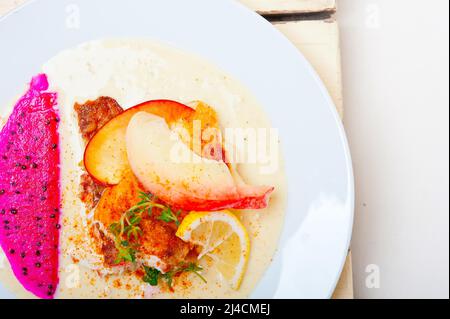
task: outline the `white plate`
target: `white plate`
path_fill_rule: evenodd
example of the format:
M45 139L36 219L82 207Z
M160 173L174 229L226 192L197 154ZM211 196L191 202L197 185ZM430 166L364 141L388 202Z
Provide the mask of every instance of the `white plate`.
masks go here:
M329 298L334 290L346 257L352 231L354 196L351 161L343 127L333 104L324 86L309 64L293 45L266 20L234 1L222 0L129 0L38 0L30 3L0 21L0 38L2 43L0 53L0 105L5 105L34 73L38 73L42 64L62 50L90 40L108 37L148 37L162 41L204 57L236 77L248 87L259 100L271 118L273 125L280 129L287 169L289 199L286 220L278 252L272 264L253 294L253 298ZM11 296L0 284L0 298ZM79 27L73 18L79 14Z

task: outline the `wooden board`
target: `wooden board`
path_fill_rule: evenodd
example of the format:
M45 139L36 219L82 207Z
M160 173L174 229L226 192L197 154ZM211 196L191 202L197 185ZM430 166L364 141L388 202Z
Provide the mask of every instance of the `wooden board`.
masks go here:
M336 0L238 0L242 3L252 9L262 14L268 15L273 14L287 14L310 13L329 11L334 11L336 8ZM26 2L26 0L0 0L0 11L2 15L14 8Z
M290 14L319 12L330 11L334 11L336 8L336 0L238 0L242 3L252 9L262 14Z
M337 22L333 20L320 20L318 21L300 21L284 23L276 23L275 25L287 38L293 42L315 69L327 88L335 104L339 114L343 117L343 104L342 91L341 68L339 38L339 31Z
M26 2L26 0L0 0L0 17L7 13L11 10Z
M354 297L353 279L352 256L350 251L346 261L341 276L334 293L332 297L334 299L353 299Z

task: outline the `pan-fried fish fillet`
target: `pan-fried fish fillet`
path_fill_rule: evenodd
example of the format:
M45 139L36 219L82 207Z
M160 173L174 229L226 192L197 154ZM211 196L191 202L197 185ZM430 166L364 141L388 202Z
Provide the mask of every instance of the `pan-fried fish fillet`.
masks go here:
M139 247L137 257L141 262L148 264L154 260L158 264L150 265L165 270L186 260L188 256L194 248L189 244L184 242L175 235L176 229L174 223L167 223L157 219L160 214L159 210L155 208L152 213L152 216L145 216L139 225L143 232L139 239ZM101 223L101 227L97 226L97 237L101 243L100 251L105 255L105 263L109 266L114 266L117 253L113 240L107 229L111 224L120 220L122 214L139 202L139 192L143 190L135 176L130 171L123 180L117 185L106 189L103 194L95 210L94 217L95 222ZM105 230L109 234L104 234ZM183 214L179 217L184 217Z
M112 234L108 230L110 225L120 220L122 214L140 201L139 192L144 190L130 170L118 185L107 188L97 182L87 173L81 177L81 198L89 209L95 208L94 217L94 222L89 232L94 239L97 252L103 256L105 266L110 267L116 266L117 252ZM140 226L143 232L139 240L139 251L136 257L143 263L165 271L178 264L196 256L195 247L184 242L175 236L176 228L175 223L166 223L157 219L161 212L154 208L153 216L142 219ZM109 97L99 97L98 99L81 104L75 104L75 110L78 116L78 124L84 141L86 145L94 135L109 121L123 111L122 107L113 99ZM195 116L187 121L187 129L191 138L186 143L192 148L193 122L198 119L202 130L209 127L214 128L220 133L217 116L214 110L204 103L197 101L192 105L196 110ZM220 146L213 150L203 150L206 156L211 158L222 157L222 150ZM181 213L180 220L187 214ZM220 145L221 137L216 137ZM209 142L202 139L202 144Z

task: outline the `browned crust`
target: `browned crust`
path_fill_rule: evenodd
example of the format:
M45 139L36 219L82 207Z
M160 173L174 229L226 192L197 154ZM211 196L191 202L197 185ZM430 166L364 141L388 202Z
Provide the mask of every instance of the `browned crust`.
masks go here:
M93 101L88 101L83 104L75 103L74 108L77 115L79 129L85 143L86 145L90 140L105 124L124 111L114 98L106 97L100 97ZM84 173L81 177L80 188L80 198L88 209L93 209L98 203L105 188L104 186L98 183L88 174Z
M87 144L92 138L105 124L118 115L123 112L123 108L113 98L107 97L100 97L93 101L88 101L83 104L76 103L74 107L78 117L78 123L84 142Z

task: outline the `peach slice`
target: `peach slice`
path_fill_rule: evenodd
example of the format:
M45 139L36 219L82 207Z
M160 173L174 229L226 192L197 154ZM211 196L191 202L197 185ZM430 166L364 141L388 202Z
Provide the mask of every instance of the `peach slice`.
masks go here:
M243 183L237 183L226 163L201 157L194 152L176 136L174 136L166 121L162 118L145 112L140 112L135 114L129 123L126 133L126 147L129 163L133 172L145 189L175 208L184 210L201 211L217 211L225 209L261 209L267 207L269 197L275 188L266 186L249 186Z
M170 125L177 122L194 117L195 110L187 106L174 101L164 100L156 100L143 103L129 109L112 119L91 139L86 148L84 156L84 164L86 169L92 177L102 184L111 185L116 185L121 181L129 167L125 143L125 135L126 129L131 118L136 114L140 112L146 112L154 114L164 119Z

